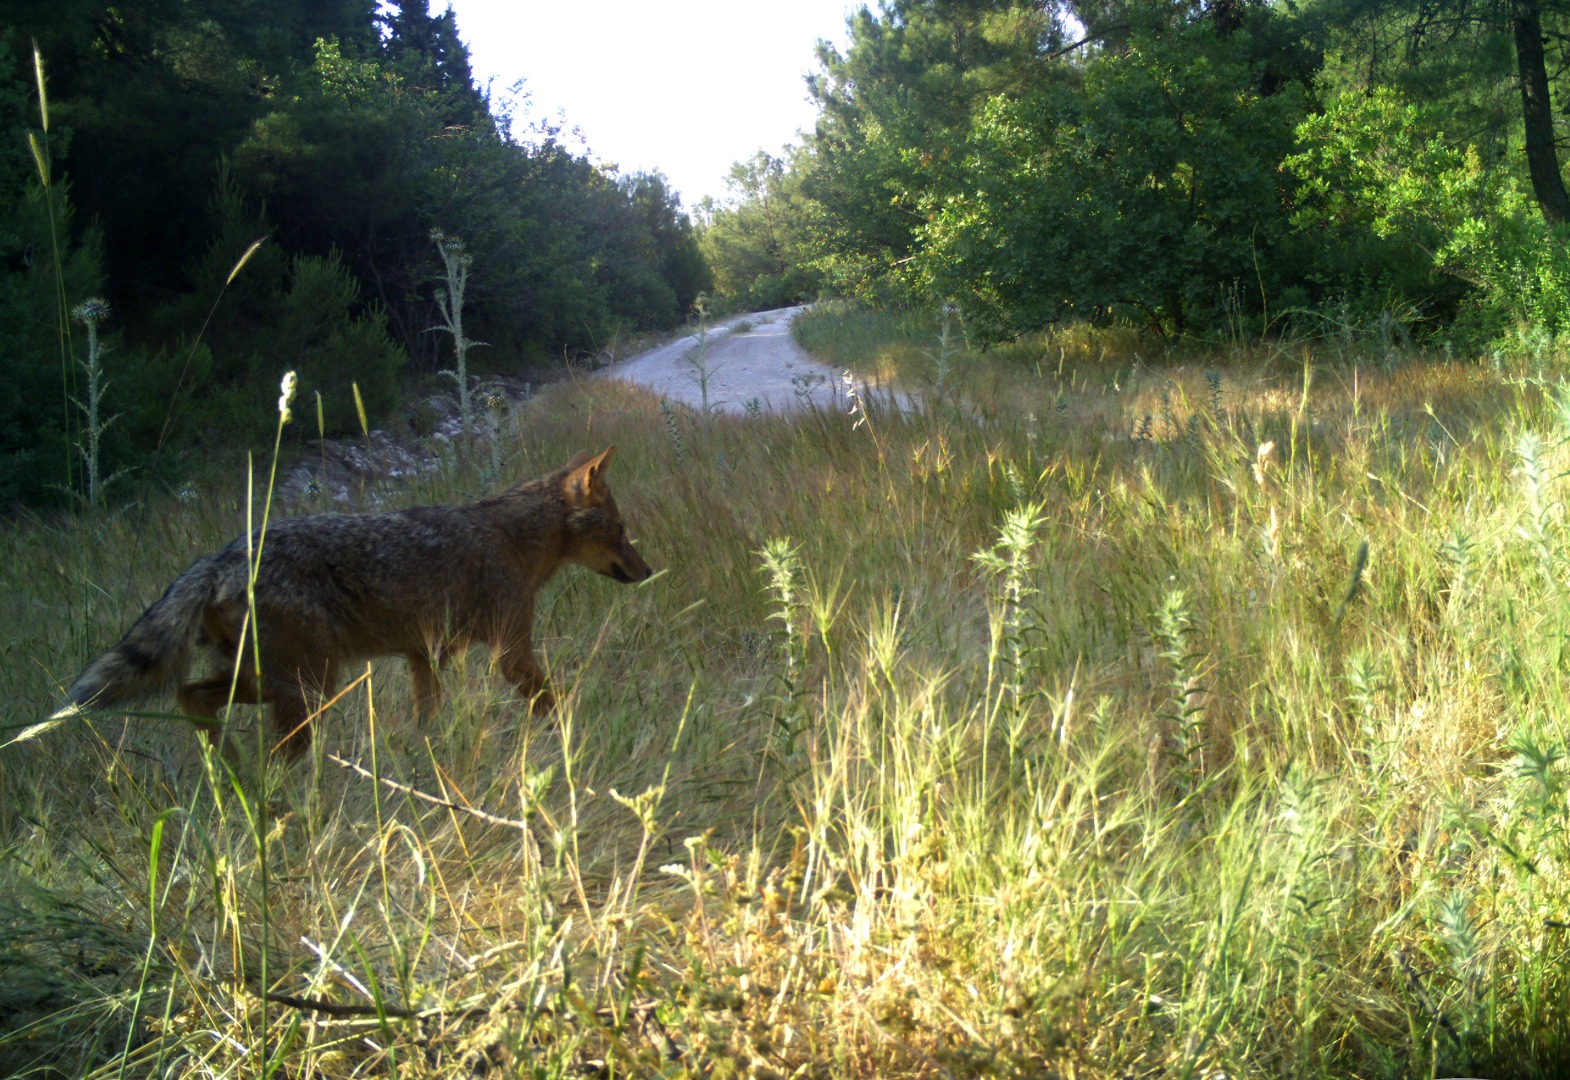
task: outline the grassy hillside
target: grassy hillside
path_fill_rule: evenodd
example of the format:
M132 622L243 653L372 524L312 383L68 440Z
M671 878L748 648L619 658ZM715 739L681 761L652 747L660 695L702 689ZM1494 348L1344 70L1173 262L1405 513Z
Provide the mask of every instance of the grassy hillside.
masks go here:
M558 723L532 721L478 651L446 670L443 722L415 727L402 662L378 664L320 720L313 760L234 785L173 716L98 717L0 751L0 1071L44 1075L258 1075L265 1054L288 1075L758 1076L1552 1075L1569 1052L1565 647L1570 625L1562 496L1570 412L1553 370L1303 346L1174 351L1124 335L1079 330L974 355L935 321L824 308L799 325L801 340L830 361L926 390L925 412L730 419L663 413L649 396L614 384L562 383L531 401L501 446L513 475L539 475L579 450L618 445L610 484L657 578L630 588L569 569L543 599L536 636L564 699ZM245 494L239 488L56 523L33 522L0 535L0 691L13 729L42 716L81 661L111 642L189 561L245 528ZM475 497L489 447L436 475L367 497L390 505Z

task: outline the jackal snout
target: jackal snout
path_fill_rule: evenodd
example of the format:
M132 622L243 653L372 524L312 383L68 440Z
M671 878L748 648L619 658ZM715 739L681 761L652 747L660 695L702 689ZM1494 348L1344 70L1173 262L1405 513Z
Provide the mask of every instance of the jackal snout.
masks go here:
M596 457L581 455L569 463L570 472L565 482L565 492L571 508L567 527L566 558L622 583L634 583L648 578L654 573L630 541L616 505L605 483L604 476L614 450L613 446Z

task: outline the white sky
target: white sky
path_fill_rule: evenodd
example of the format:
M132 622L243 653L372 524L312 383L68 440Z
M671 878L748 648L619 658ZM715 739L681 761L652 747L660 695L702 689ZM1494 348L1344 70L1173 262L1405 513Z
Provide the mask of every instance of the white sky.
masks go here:
M520 77L531 98L516 114L516 122L565 116L567 127L579 129L594 160L616 163L624 173L659 170L667 176L689 210L706 193L722 199L729 165L762 149L776 153L802 129L811 130L815 113L807 98L804 76L817 70L814 47L820 37L845 47L847 13L862 7L860 0L483 0L452 0L460 35L469 46L475 78L498 98ZM443 11L446 0L433 0L432 10Z

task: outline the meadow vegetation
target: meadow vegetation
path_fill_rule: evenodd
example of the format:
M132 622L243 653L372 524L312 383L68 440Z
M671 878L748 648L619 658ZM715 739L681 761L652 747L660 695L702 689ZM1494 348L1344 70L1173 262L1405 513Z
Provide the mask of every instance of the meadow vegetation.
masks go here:
M140 0L99 8L25 1L0 40L0 378L0 690L6 707L0 749L0 1074L36 1076L948 1076L1558 1076L1570 1054L1567 721L1570 248L1552 91L1566 69L1570 6L1545 3L890 0L852 14L843 51L823 41L809 88L820 115L799 146L737 163L726 201L700 203L696 226L660 174L618 175L552 124L514 124L522 98L478 87L453 16L402 2L225 6ZM537 720L477 651L449 663L442 715L416 725L402 662L370 665L324 708L309 761L269 765L250 709L230 718L255 755L233 772L164 704L32 730L85 660L109 644L189 562L271 515L339 508L326 482L272 490L278 455L301 456L267 405L285 368L301 382L294 436L360 436L448 377L463 419L434 469L344 489L352 510L469 499L615 443L614 491L657 576L628 589L570 570L544 596L535 631L561 704ZM711 311L774 306L834 294L794 324L799 341L847 375L854 410L722 417L568 372L513 408L474 376L538 376Z
M1066 328L977 354L941 318L825 306L799 320L799 338L822 358L923 391L921 409L902 415L872 396L859 415L696 417L614 382L563 381L510 418L499 451L519 479L559 466L574 450L618 446L612 487L656 578L630 589L569 570L543 598L536 634L562 699L556 722L532 720L478 651L448 667L440 722L415 726L401 661L373 666L325 711L309 762L232 780L177 716L101 715L0 750L0 1071L14 1075L570 1076L1550 1076L1567 1054L1566 632L1570 630L1563 494L1570 420L1558 358L1468 363L1364 341L1171 346L1118 329ZM12 730L52 709L60 686L188 564L246 527L245 477L184 503L151 493L119 509L15 522L0 533L1 685ZM438 472L365 493L368 506L477 497L487 451L453 455Z

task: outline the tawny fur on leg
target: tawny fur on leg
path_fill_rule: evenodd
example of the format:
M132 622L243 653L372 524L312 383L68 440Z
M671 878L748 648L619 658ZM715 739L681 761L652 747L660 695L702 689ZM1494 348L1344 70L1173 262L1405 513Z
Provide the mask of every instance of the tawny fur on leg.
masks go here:
M527 642L502 652L498 658L499 666L504 676L518 689L525 699L530 701L532 714L539 716L548 713L555 708L555 698Z

